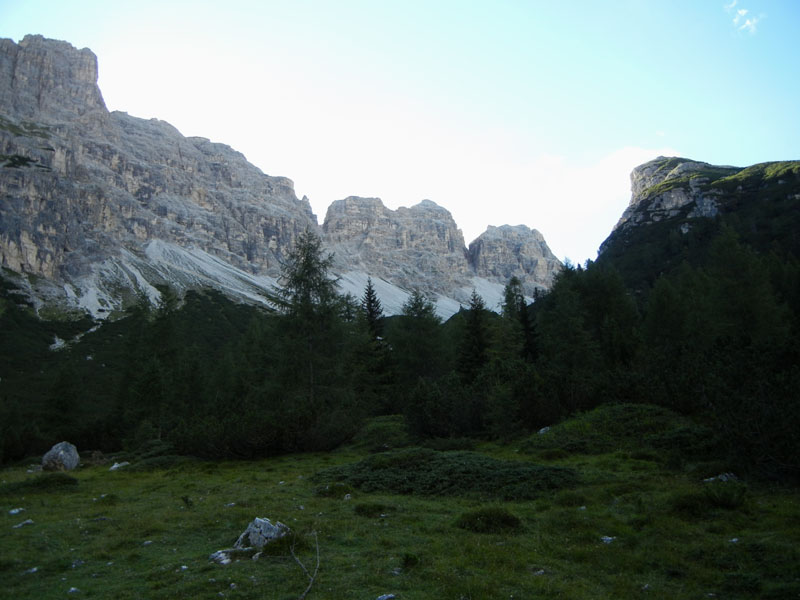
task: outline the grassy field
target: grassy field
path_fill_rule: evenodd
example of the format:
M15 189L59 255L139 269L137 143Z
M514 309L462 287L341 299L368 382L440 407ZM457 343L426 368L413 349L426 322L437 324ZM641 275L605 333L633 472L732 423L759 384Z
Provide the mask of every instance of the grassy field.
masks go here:
M109 464L85 465L69 474L28 473L26 464L1 470L0 597L21 598L299 598L308 587L319 558L319 568L306 598L369 599L392 593L399 599L622 598L800 598L800 495L797 490L741 481L703 481L733 466L703 458L702 430L657 411L633 406L593 412L518 442L450 451L408 448L370 454L370 439L333 453L296 455L246 462L203 462L166 457L132 460L131 466L109 472ZM211 552L229 547L255 516L281 521L292 529L293 536L267 549L257 562L245 557L226 566L209 561ZM401 423L389 418L372 429L395 442L403 436L386 434ZM29 518L34 523L14 528Z

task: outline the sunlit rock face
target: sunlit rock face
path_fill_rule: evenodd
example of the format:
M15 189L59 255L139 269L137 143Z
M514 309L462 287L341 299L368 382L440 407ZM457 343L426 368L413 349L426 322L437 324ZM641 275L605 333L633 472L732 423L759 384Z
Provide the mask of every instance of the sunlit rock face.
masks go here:
M248 274L278 275L281 260L302 230L319 228L307 199L297 199L290 179L267 176L230 147L197 137L186 138L164 121L139 119L120 112L108 113L97 85L97 59L88 49L78 50L66 43L29 35L16 45L10 40L0 40L0 117L0 154L30 159L25 167L1 169L0 190L3 199L0 226L0 262L13 271L42 276L53 283L71 285L77 297L98 285L112 309L111 287L135 287L151 283L184 283L180 265L160 273L143 273L150 262L145 251L153 239L206 253Z
M561 268L561 263L548 247L541 233L524 225L511 226L504 225L499 227L490 226L483 234L470 244L468 254L470 263L477 274L487 279L506 282L512 277L519 277L527 294L533 294L536 289L547 289L552 285L555 275Z
M716 166L702 162L672 157L660 157L635 168L631 174L631 201L614 229L614 233L621 232L632 226L656 222L662 220L675 217L689 209L688 218L716 216L718 206L717 200L723 192L708 186L709 182L728 175L733 175L742 169L734 167Z
M167 284L180 289L212 286L241 299L263 301L263 291L274 285L281 266L300 233L308 229L322 235L326 246L335 253L337 272L364 272L383 279L402 290L416 289L460 301L466 299L477 278L502 287L512 273L524 280L529 289L548 286L552 278L543 265L559 268L540 236L529 243L520 241L527 233L496 237L492 232L477 252L467 251L462 234L447 210L429 201L391 211L377 199L349 198L333 203L321 228L306 198L297 199L291 179L266 175L229 146L197 137L186 137L168 123L156 119L146 120L107 110L97 83L97 57L89 50L39 36L26 36L22 41L0 40L0 205L0 265L16 273L35 302L89 311L97 317L116 311L142 293L156 300L156 285Z
M427 200L409 208L402 207L395 211L386 208L380 199L351 197L331 203L323 227L326 239L342 268L363 270L381 278L390 280L407 289L417 288L432 292L446 294L457 287L469 285L469 280L472 275L467 259L463 235L447 210Z
M333 203L329 208L323 227L327 241L345 266L366 271L382 278L388 278L409 289L416 287L449 295L463 302L467 302L475 277L503 287L514 275L521 280L527 292L532 295L534 290L549 287L561 264L548 247L541 234L524 226L490 227L466 249L462 232L458 228L449 211L428 200L411 207L392 210L385 207L379 199L350 197Z

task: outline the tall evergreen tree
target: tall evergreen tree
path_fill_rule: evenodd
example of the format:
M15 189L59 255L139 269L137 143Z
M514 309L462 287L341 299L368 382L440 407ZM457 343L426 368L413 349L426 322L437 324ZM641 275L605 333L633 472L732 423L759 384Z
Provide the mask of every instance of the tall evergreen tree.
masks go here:
M381 303L375 291L371 277L368 277L367 286L361 300L361 306L365 316L370 334L373 339L377 339L383 337L383 319L384 315Z
M464 381L468 383L474 381L477 375L487 362L489 345L487 323L487 311L484 299L473 289L470 299L469 310L466 316L464 335L461 342L458 363L458 371Z

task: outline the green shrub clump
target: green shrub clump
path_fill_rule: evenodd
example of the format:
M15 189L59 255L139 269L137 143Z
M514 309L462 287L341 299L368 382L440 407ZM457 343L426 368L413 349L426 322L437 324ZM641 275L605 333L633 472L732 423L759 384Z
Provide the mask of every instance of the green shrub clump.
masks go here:
M544 466L518 461L498 460L475 452L439 452L425 448L411 448L403 450L376 454L355 463L326 469L316 474L316 480L324 482L343 482L366 492L433 495L494 497L508 500L536 498L544 491L569 487L577 484L578 476L574 470L566 467Z
M512 533L522 530L522 521L516 516L503 507L485 507L464 513L457 519L456 524L457 527L477 533L487 533L491 534Z

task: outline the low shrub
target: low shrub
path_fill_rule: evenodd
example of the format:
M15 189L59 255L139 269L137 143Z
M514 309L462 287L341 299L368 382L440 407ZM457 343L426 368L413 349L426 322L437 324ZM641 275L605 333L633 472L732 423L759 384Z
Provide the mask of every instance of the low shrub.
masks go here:
M339 482L336 482L315 487L313 492L316 497L335 498L342 499L344 496L353 492L353 487L345 483Z
M553 460L562 457L561 452L569 454L600 454L621 450L636 452L647 460L657 459L680 467L686 459L697 458L707 459L720 450L718 438L707 428L660 406L628 403L603 405L552 427L545 433L538 433L529 437L522 446L523 451L543 456L547 452L553 452Z
M354 446L364 448L370 452L380 452L410 446L411 442L405 419L402 415L390 415L376 417L369 420L353 438Z
M78 486L78 480L65 473L57 472L38 475L37 477L17 482L11 482L0 485L0 495L10 494L44 492L57 490L62 491Z
M437 452L430 449L412 448L403 450L372 455L359 462L326 469L316 474L314 479L324 482L342 482L353 486L365 492L378 492L408 494L495 497L509 500L536 498L544 491L571 487L577 483L578 475L572 468L545 466L523 462L494 459L478 453L468 452Z
M457 437L452 437L448 438L432 438L424 441L424 446L431 449L439 451L458 450L474 450L476 446L476 442L473 438Z
M125 468L126 471L148 471L184 467L195 462L197 460L191 457L176 455L156 455L133 463Z
M379 517L386 514L389 509L387 505L375 502L370 502L368 503L359 503L354 506L354 513L359 516L374 518Z
M456 526L463 529L477 533L487 533L491 534L512 533L522 530L522 521L516 516L503 507L485 507L464 513L457 519Z
M669 500L670 508L674 512L696 517L705 516L709 511L718 510L735 510L743 507L747 497L747 489L745 485L735 482L712 482L705 485L702 490L676 493Z

